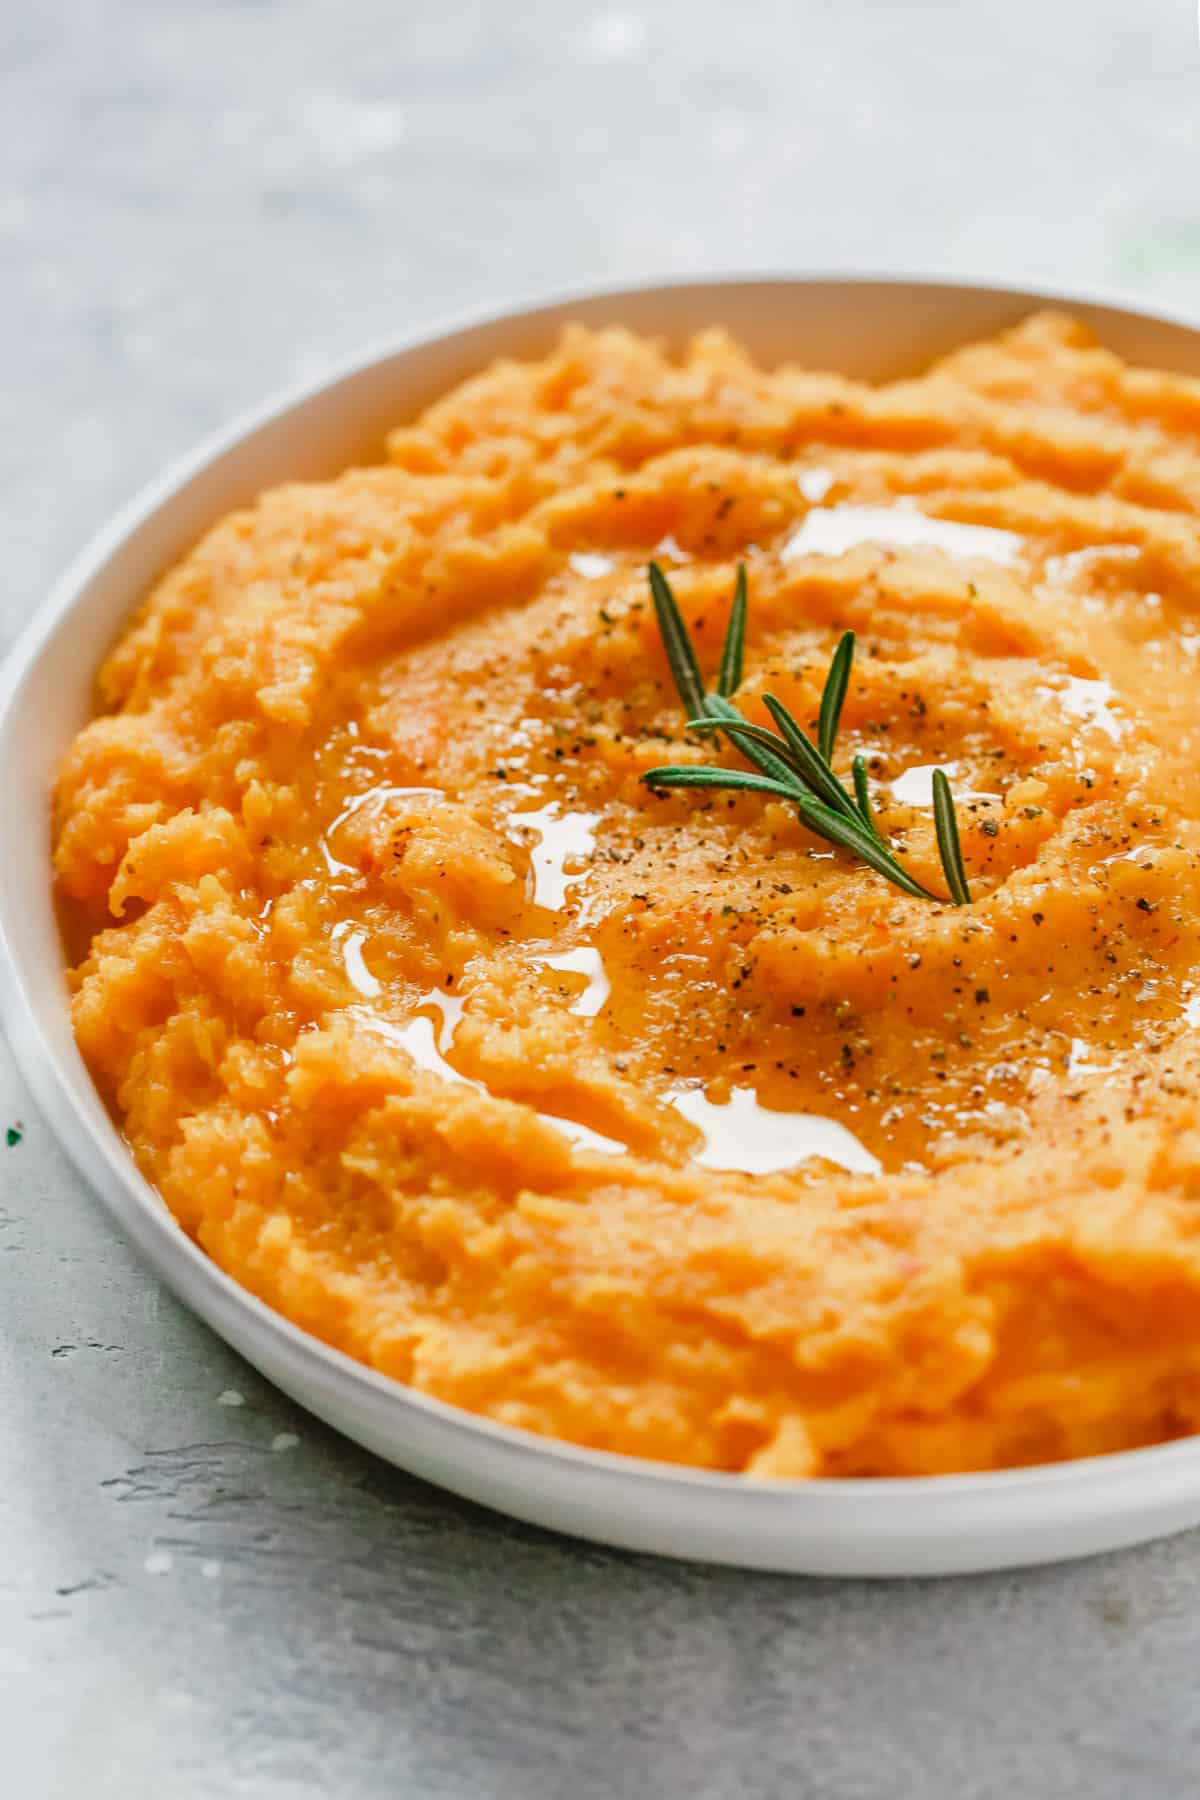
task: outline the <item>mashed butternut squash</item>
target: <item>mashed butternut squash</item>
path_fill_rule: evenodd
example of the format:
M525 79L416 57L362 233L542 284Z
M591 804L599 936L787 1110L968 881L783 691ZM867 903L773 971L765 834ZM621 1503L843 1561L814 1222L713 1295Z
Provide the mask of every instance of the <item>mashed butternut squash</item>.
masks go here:
M638 1456L781 1477L986 1469L1146 1444L1200 1427L1200 725L1200 383L1124 366L1067 317L1043 314L914 378L876 388L790 366L767 373L719 331L674 354L621 330L570 330L545 361L492 366L392 435L383 464L272 492L217 525L153 590L99 674L100 711L65 758L54 832L79 1043L139 1162L184 1229L238 1280L308 1330L404 1383L512 1425ZM750 624L740 705L762 723L765 691L811 722L833 645L848 627L860 638L838 757L867 756L879 820L918 879L943 891L930 811L931 766L951 772L974 902L968 909L910 899L761 794L650 793L640 777L664 761L738 761L729 749L687 738L648 602L650 556L666 566L708 672L718 656L740 558L749 568Z

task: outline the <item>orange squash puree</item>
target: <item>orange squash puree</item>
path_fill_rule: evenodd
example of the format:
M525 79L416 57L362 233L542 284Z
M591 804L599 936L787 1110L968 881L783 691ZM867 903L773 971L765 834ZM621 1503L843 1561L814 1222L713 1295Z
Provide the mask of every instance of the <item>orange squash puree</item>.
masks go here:
M640 1456L779 1477L986 1469L1144 1445L1200 1425L1200 735L1200 383L1125 366L1068 318L1045 313L912 379L874 387L792 366L767 372L715 330L676 355L622 330L570 330L543 362L495 364L392 435L384 464L275 490L219 523L152 591L99 674L100 712L65 758L54 810L58 887L81 958L71 974L77 1039L139 1162L185 1230L243 1284L309 1331L413 1387L514 1426ZM738 761L729 748L688 739L655 628L645 571L652 554L667 568L708 674L715 668L740 558L749 568L750 624L740 705L765 724L764 690L812 722L833 645L847 627L860 638L837 754L867 756L879 819L920 881L944 891L928 805L931 765L951 771L974 905L912 900L760 794L649 793L641 774L673 759Z

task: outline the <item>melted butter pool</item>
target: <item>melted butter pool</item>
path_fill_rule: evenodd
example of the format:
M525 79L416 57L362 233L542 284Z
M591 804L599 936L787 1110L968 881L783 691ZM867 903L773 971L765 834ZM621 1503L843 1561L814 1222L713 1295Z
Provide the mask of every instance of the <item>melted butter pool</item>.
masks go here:
M463 1000L434 988L421 995L417 1005L437 1014L437 1019L420 1010L404 1024L389 1020L368 1009L354 1009L354 1017L375 1035L404 1050L419 1068L449 1083L497 1098L483 1083L460 1073L447 1059L464 1006ZM571 1119L539 1111L537 1116L580 1147L608 1154L626 1155L628 1150L624 1144Z
M394 800L422 800L443 801L446 797L442 789L420 786L412 787L381 785L370 788L350 801L330 824L318 842L329 873L335 877L343 874L355 876L361 874L358 868L337 858L331 846L331 841L340 828L362 811L376 808Z
M357 992L368 998L378 997L383 992L382 985L366 966L362 950L368 936L362 929L344 933L340 941L343 966L348 979ZM335 942L339 935L335 932Z
M533 954L530 959L536 964L555 971L578 974L584 977L586 984L583 990L571 1003L568 1010L577 1016L585 1018L595 1017L603 1010L611 994L611 985L600 952L593 947L584 946L555 954Z
M572 571L585 579L597 579L612 573L616 567L614 559L602 553L594 552L573 552L568 557L568 564Z
M828 508L815 505L782 547L781 558L787 563L809 554L838 555L863 545L933 548L955 559L985 559L1010 567L1017 561L1024 545L1021 535L997 528L950 521L924 514L912 501L902 500L893 506L845 505Z
M1040 696L1055 699L1069 716L1091 726L1117 743L1124 734L1128 723L1114 708L1116 693L1111 683L1101 678L1092 679L1070 676L1054 687L1039 687L1036 691Z
M960 765L951 760L937 764L921 765L910 768L889 783L892 795L899 803L920 809L932 810L934 804L932 778L937 769L941 768L952 783L956 783L960 773ZM999 793L981 790L964 790L956 786L954 792L955 801L978 800L1003 800Z
M882 1165L844 1125L819 1115L776 1111L762 1106L752 1088L733 1087L727 1103L712 1103L698 1087L678 1090L669 1096L669 1104L702 1133L703 1146L693 1154L692 1160L705 1168L751 1174L779 1173L819 1156L851 1174L879 1175Z
M533 903L555 912L563 906L570 888L584 877L582 873L568 873L567 862L587 860L595 850L597 828L601 819L600 813L581 811L564 811L556 800L541 807L512 814L512 823L533 833L536 841L529 855Z

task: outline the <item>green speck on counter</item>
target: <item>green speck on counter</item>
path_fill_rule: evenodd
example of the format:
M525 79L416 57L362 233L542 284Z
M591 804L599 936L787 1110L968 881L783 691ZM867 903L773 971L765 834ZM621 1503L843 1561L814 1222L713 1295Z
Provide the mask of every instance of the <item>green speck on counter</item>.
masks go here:
M12 1148L20 1144L23 1138L23 1129L19 1124L7 1126L5 1137L7 1147Z

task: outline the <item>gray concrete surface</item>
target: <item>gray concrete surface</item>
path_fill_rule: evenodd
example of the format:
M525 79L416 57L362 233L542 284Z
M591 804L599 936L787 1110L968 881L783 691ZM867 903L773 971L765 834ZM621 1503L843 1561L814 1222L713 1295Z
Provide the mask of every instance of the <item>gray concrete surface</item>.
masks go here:
M1200 61L1194 0L820 0L603 4L380 0L13 0L0 17L1 643L13 634L72 550L162 462L235 410L372 338L471 304L577 279L755 265L921 265L1105 280L1200 311L1200 223L1196 208ZM892 1586L771 1579L609 1554L515 1526L445 1498L339 1442L262 1383L147 1277L67 1170L0 1051L0 1791L41 1800L294 1795L694 1800L998 1800L1002 1797L1183 1800L1200 1789L1200 1536L1082 1565L1014 1576Z

